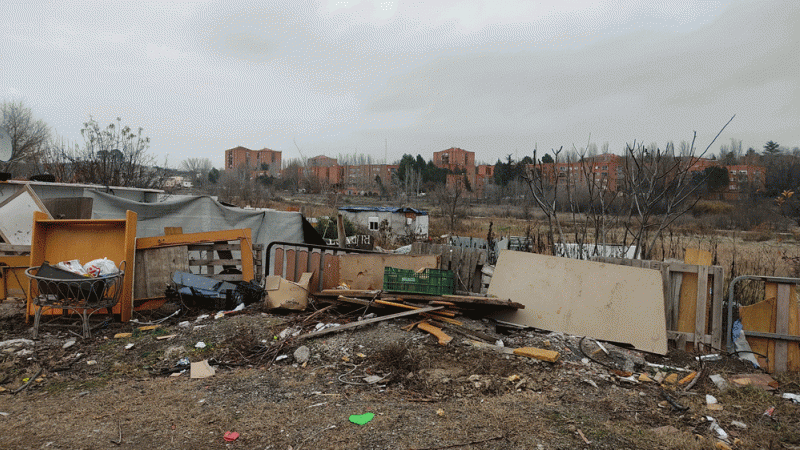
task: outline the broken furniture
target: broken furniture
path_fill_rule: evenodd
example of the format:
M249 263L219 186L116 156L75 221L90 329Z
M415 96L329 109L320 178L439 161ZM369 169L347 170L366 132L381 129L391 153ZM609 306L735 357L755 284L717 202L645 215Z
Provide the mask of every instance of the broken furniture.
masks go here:
M594 258L592 261L657 270L661 272L663 288L667 338L676 343L676 348L699 351L704 344L718 350L723 346L723 330L724 268L717 266L710 266L711 260L710 252L686 248L685 263L601 257Z
M729 284L729 297L727 316L727 351L734 352L734 341L732 337L734 306L739 304L735 300L735 286L745 280L756 280L765 282L765 297L763 301L747 306L739 306L739 315L748 344L755 353L761 366L771 373L800 370L800 316L796 287L800 282L800 278L743 275L735 278ZM758 354L766 356L766 360Z
M313 273L310 288L311 292L314 292L339 286L339 255L348 254L377 254L373 251L314 244L275 241L268 244L266 250L266 260L265 267L268 275L277 275L289 281L297 282L305 271Z
M488 293L526 305L523 310L497 312L492 317L517 324L604 340L629 344L640 350L661 354L667 353L667 343L662 280L660 273L654 270L622 266L522 252L503 250L499 255Z
M32 267L41 266L45 261L56 262L76 259L86 262L105 257L115 262L118 267L124 262L130 272L134 256L137 214L128 210L125 219L91 219L69 220L49 219L46 214L34 211L30 263ZM133 285L133 276L125 276L122 280L121 290L118 301L108 313L119 314L121 321L126 322L130 320L133 307L132 297ZM27 296L26 322L39 310L39 314L64 314L64 309L38 306L33 301L38 294L33 282Z
M121 262L118 272L110 275L91 277L80 275L43 263L39 266L29 268L25 273L33 282L31 300L35 308L33 335L34 340L38 337L38 330L42 313L45 308L69 311L79 314L82 320L83 338L90 337L89 319L92 314L100 310L113 308L118 303L123 290L123 281L125 277L125 261Z
M30 266L30 245L21 246L6 244L0 244L0 302L8 298L10 293L21 298L26 298L29 284L29 279L25 276L25 272Z
M137 310L160 306L166 301L165 289L173 280L173 272L192 273L205 276L219 281L238 282L261 281L261 274L256 273L255 256L260 260L260 254L254 256L250 229L225 230L196 233L176 233L179 229L172 228L167 235L136 239L136 281L134 291L134 298L137 303Z
M35 211L46 215L46 217L52 219L52 217L40 199L28 185L24 185L18 189L18 191L0 203L0 235L6 243L13 245L31 245L32 233L32 218Z

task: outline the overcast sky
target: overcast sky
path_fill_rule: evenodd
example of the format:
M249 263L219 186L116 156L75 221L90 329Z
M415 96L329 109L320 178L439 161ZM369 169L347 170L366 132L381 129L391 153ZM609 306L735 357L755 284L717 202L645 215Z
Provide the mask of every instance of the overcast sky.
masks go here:
M284 158L319 155L366 154L395 161L405 152L431 159L432 152L455 146L476 152L476 160L491 163L511 152L520 157L558 147L584 147L589 140L620 154L628 141L658 142L690 140L694 130L703 149L734 113L736 117L711 149L735 139L760 150L771 139L788 148L800 146L800 1L533 1L399 1L369 0L185 2L95 1L22 2L0 1L0 100L21 100L61 136L81 143L80 126L91 116L104 125L118 117L133 127L141 126L152 141L151 152L175 166L188 157L209 157L217 168L223 165L223 150L237 146L282 150Z

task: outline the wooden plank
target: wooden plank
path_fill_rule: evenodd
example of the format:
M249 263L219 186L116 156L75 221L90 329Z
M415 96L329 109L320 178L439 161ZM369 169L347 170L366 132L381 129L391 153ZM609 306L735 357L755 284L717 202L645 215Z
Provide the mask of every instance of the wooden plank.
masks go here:
M323 278L322 289L328 289L336 287L339 285L339 256L329 253L325 253L322 255L323 261L322 263L323 267Z
M506 298L525 305L525 309L491 314L497 319L543 329L631 344L640 350L661 354L667 353L666 325L661 276L659 271L505 250L500 253L488 293L497 297Z
M670 267L670 273L672 274L673 282L671 289L671 297L670 301L671 309L671 324L668 328L668 330L672 330L676 329L679 321L680 301L680 297L682 286L683 273L679 272L672 272Z
M700 267L695 267L694 273L684 273L682 283L679 307L679 317L675 331L690 332L695 331L697 306L697 288L698 280L697 271ZM685 251L685 264L690 265L700 265L707 266L711 264L712 257L710 252L699 250L700 249L687 248ZM671 263L670 268L678 270L680 265ZM694 345L687 345L686 351L690 351L694 350Z
M446 345L452 341L452 337L443 332L440 328L434 326L427 322L423 321L417 325L417 328L430 334L437 338L439 345Z
M2 293L0 300L8 298L8 290L12 290L17 294L26 295L28 286L29 278L24 274L24 270L30 267L30 255L0 255L0 268L3 270L0 273L0 293Z
M443 306L432 306L416 310L404 311L399 313L353 322L337 327L328 328L297 336L296 340L304 340L310 338L355 328L361 326L393 319L407 316L429 312L443 309Z
M724 342L722 338L724 334L722 325L723 317L724 275L724 268L717 266L713 266L712 309L712 321L711 330L712 342L711 344L714 349L723 349Z
M695 336L702 336L706 335L707 323L707 314L708 288L707 284L708 280L708 266L701 266L698 268L696 302L695 323ZM694 347L696 351L703 350L701 346L702 342L695 340Z
M521 347L513 350L513 355L523 356L533 358L544 361L554 363L558 360L560 356L559 352L551 350L542 349L531 347Z
M752 305L739 307L739 313L746 336L749 331L775 333L775 308L777 301L777 286L773 283L765 283L765 300ZM750 337L748 334L748 342L754 352L767 356L768 361L761 357L756 355L760 366L769 372L774 371L774 342L769 339L757 337Z
M309 251L306 249L298 249L296 256L296 263L297 273L298 279L304 272L312 272L312 279L313 277L313 272L309 268Z
M239 229L212 231L208 232L190 233L175 235L138 238L136 244L137 249L171 246L190 245L205 242L213 243L220 241L246 240L246 242L252 242L252 234L249 228ZM251 249L248 253L252 253Z
M275 248L274 267L272 271L272 275L275 275L283 277L284 273L284 256L285 250L281 247L277 247L279 248ZM271 270L268 267L267 270Z
M182 227L164 227L164 235L172 235L183 234L183 230Z
M293 249L287 249L285 252L286 261L285 268L285 274L284 278L289 281L296 281L298 275L296 272L296 256L297 250Z
M338 282L346 284L352 289L359 290L383 289L384 267L390 267L409 270L416 270L424 268L438 268L439 258L434 255L404 255L382 254L349 254L339 256L340 261Z
M229 243L224 244L220 243L203 243L197 244L188 245L188 250L191 251L240 251L241 245L238 243L233 244Z
M171 247L136 250L134 289L133 296L135 300L163 297L166 286L172 283L172 273L176 271L189 272L189 258L186 246Z
M787 355L787 371L792 372L796 372L800 371L800 343L797 342L800 341L800 312L798 305L798 299L796 285L791 285L790 290L789 320L788 322L789 330L788 334L799 338L798 340L793 341L788 344Z
M188 261L190 266L230 266L232 265L241 266L242 261L238 259L192 259Z
M379 308L384 308L385 306L381 304L378 304L374 302L369 300L356 298L352 297L348 297L340 295L337 299L337 301L355 304L363 306L367 306Z
M776 321L775 334L785 335L789 333L789 323L790 285L781 283L777 287ZM780 340L775 342L775 373L784 373L787 369L788 342Z
M674 299L675 282L674 280L677 274L670 272L668 268L665 268L662 272L662 276L666 275L668 279L667 287L665 290L665 303L666 325L667 330L674 329L674 323L673 318L675 306Z
M321 251L313 251L309 256L308 267L309 265L309 271L313 273L310 284L310 292L314 293L320 290L322 286L321 279L321 275L323 272L321 262Z

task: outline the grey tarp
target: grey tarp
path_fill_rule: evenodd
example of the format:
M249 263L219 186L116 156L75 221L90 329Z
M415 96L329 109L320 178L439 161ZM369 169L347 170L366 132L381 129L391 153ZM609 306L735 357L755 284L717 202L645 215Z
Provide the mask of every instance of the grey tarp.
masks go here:
M265 246L273 241L304 242L303 238L302 215L298 212L268 211L246 210L225 206L207 196L201 196L184 199L152 203L144 203L133 201L96 191L90 191L86 194L93 199L92 219L118 219L125 218L126 209L138 213L137 237L163 236L165 227L182 227L183 233L188 233L247 228L251 229L254 243L261 243Z

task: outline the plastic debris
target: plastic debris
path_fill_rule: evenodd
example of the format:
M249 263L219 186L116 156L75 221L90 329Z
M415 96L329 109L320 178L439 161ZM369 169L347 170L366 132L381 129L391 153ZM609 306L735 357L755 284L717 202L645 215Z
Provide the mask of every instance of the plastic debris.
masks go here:
M800 395L796 394L788 393L783 393L781 397L785 399L789 399L790 400L794 403L800 403Z
M375 414L370 412L358 415L349 415L349 421L355 424L364 425L374 419Z
M731 426L733 426L740 429L747 429L747 425L744 423L740 421L731 421Z
M718 389L723 390L727 389L729 386L727 382L722 376L718 374L714 374L709 377Z
M198 341L195 345L194 347L199 349L206 348L206 344L202 341Z
M224 433L223 438L224 440L228 442L232 442L236 440L241 435L237 432L234 432L228 431Z
M728 433L719 426L717 422L714 418L710 416L706 416L706 418L710 423L710 430L716 433L719 438L724 440L729 438Z

